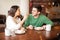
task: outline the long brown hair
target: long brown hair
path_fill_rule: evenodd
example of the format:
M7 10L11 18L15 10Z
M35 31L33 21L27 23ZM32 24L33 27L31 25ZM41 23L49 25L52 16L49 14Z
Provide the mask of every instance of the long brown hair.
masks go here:
M13 5L8 12L8 15L12 16L13 17L14 17L16 12L19 7L20 6L14 5ZM22 20L23 19L22 15L21 15L19 16L18 17Z

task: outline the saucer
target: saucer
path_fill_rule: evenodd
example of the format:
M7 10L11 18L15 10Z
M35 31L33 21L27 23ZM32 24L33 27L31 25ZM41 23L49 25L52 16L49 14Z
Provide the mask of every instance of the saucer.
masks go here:
M16 29L15 34L24 34L26 32L22 30L17 30Z

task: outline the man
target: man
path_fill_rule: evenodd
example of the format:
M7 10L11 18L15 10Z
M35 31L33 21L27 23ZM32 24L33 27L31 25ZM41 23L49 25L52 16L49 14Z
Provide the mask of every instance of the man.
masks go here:
M24 24L24 26L28 29L42 30L45 29L46 25L48 25L48 24L52 26L53 24L53 22L41 13L42 7L38 5L39 6L33 6L32 9L32 14L29 15ZM47 24L45 25L43 27L43 24Z

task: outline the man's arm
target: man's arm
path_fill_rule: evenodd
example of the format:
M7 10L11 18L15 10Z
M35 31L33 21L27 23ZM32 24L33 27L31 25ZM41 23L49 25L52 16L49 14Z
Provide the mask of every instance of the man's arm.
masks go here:
M53 26L53 22L48 18L45 16L43 17L43 21L46 25L51 24L49 25Z

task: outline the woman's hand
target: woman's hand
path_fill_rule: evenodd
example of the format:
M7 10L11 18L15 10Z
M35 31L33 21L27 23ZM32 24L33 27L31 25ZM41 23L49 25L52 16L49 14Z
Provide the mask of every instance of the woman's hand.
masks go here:
M18 24L16 18L14 17L13 19L16 24Z

